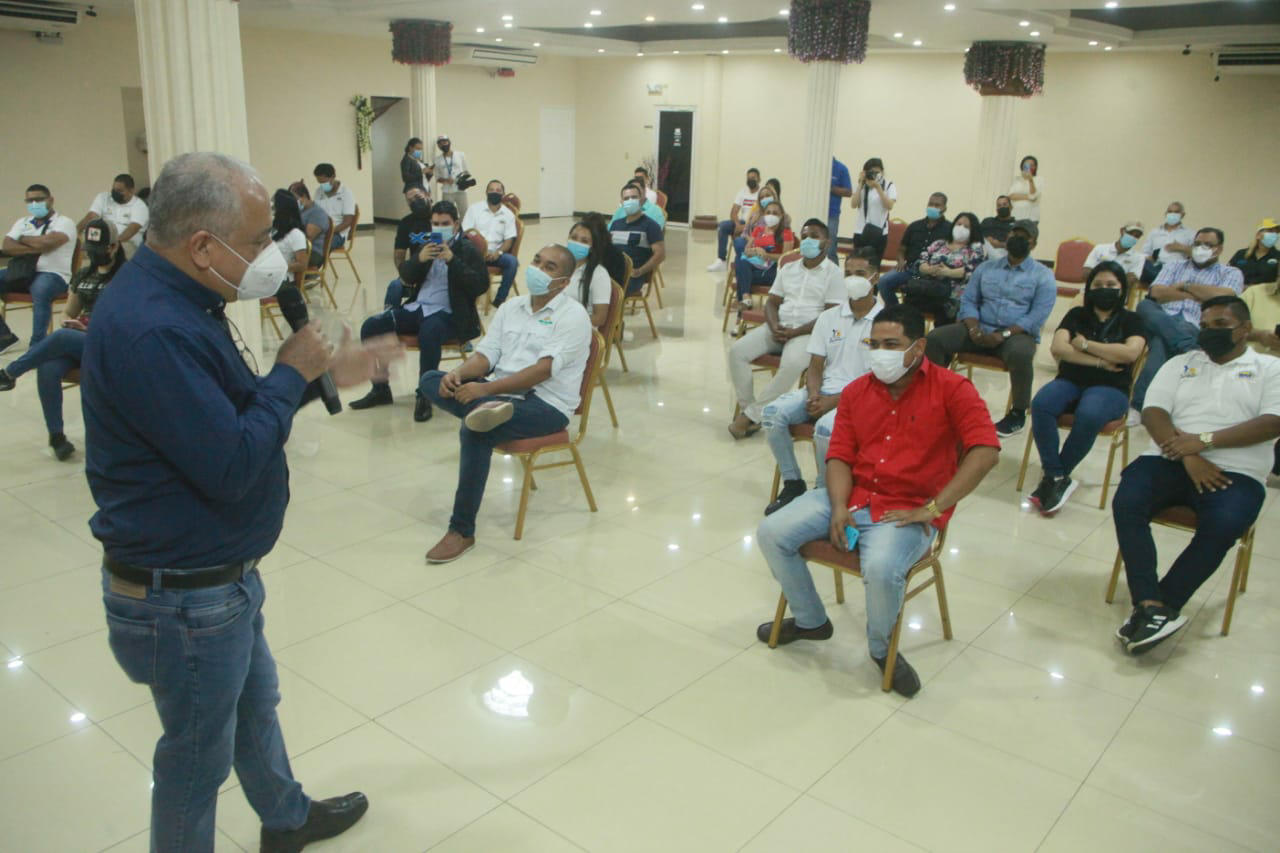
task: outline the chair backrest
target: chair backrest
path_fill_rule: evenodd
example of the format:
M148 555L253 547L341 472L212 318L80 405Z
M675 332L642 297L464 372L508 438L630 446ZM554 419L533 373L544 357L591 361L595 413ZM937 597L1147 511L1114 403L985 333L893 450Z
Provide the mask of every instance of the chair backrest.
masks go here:
M502 203L510 209L518 218L522 205L519 197L513 193L508 193L502 197Z
M482 259L488 250L488 245L485 237L473 228L465 232L465 233L475 247L480 252Z
M329 264L336 227L334 220L330 218L323 249L323 261L320 270Z
M625 293L634 275L634 262L630 255L623 253L625 270L623 286Z
M349 252L356 236L360 217L360 209L358 203L355 207L353 219L348 231L348 235L344 247L344 251Z
M606 350L604 362L607 366L614 343L620 336L622 316L622 309L625 299L625 289L616 282L611 280L611 297L603 328L599 329L605 338Z
M578 433L574 443L581 441L586 432L593 393L605 348L605 344L602 335L592 328L590 350L580 387L580 402L578 408L574 412L580 416Z
M73 277L79 270L83 260L83 246L81 238L77 237L73 253L71 267L71 273Z
M801 255L797 250L786 254L779 258L778 263L779 270L784 266L793 262L800 260Z
M1139 357L1131 366L1131 378L1128 396L1131 404L1132 404L1134 390L1137 380L1141 373L1144 367L1149 354L1149 349L1145 344Z
M1085 281L1084 263L1095 244L1082 237L1077 237L1061 242L1058 247L1055 260L1054 271L1055 280L1063 282L1081 284Z
M655 190L657 201L657 206L661 208L665 212L668 201L668 195L664 192L660 190Z
M908 223L900 218L894 218L889 221L886 243L882 260L890 260L896 258L899 249Z
M518 259L520 253L525 232L525 226L517 214L515 221L516 225L516 236L511 251L512 256Z

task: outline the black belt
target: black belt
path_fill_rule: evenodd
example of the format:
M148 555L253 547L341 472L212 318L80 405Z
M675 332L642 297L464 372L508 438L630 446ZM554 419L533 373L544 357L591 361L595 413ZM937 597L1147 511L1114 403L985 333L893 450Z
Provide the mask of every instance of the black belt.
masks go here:
M204 569L180 570L161 570L161 589L194 589L218 586L233 583L241 579L245 573L257 567L258 559L253 559L222 566ZM124 581L151 588L156 570L132 566L121 563L107 556L104 560L104 566L110 574Z

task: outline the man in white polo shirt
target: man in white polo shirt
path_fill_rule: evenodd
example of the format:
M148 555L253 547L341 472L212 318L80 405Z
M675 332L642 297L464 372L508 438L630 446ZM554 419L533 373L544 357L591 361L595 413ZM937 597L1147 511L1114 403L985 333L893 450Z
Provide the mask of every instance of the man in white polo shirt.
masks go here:
M454 150L448 134L440 134L435 142L440 153L434 159L434 175L441 188L442 199L453 202L464 218L469 208L466 189L459 190L457 186L458 175L470 174L469 166L466 156L463 152Z
M101 218L114 225L119 236L119 244L126 256L131 258L136 249L141 247L149 217L148 206L134 193L135 181L131 175L123 173L115 177L110 191L99 193L90 206L89 211L77 225L77 233L82 233L91 220Z
M1125 270L1130 287L1136 285L1140 279L1145 261L1145 257L1140 250L1136 248L1144 233L1142 223L1136 220L1127 222L1121 228L1116 242L1099 244L1093 248L1083 264L1083 268L1086 275L1098 264L1105 261L1115 261Z
M1138 248L1148 260L1145 266L1142 281L1149 284L1153 281L1164 265L1187 260L1190 255L1195 234L1185 223L1185 208L1181 202L1173 201L1167 207L1163 222L1152 231L1145 241Z
M31 184L25 192L26 216L18 220L3 238L3 250L11 259L9 267L0 271L0 293L28 292L33 299L31 347L38 343L46 336L52 315L52 302L67 292L76 240L76 224L70 217L54 212L54 199L48 187L42 184ZM0 352L19 340L0 317ZM21 258L37 255L33 274L19 277L19 267L29 264Z
M742 232L749 215L756 204L760 183L760 171L754 167L747 170L745 187L739 191L733 202L728 218L719 223L717 242L717 260L707 267L708 272L724 272L727 268L729 240Z
M841 304L823 311L815 322L807 347L810 360L805 376L805 388L786 392L764 408L763 427L784 484L776 499L765 508L765 515L772 514L806 491L790 434L792 425L815 422L814 443L817 475L815 489L823 489L825 479L825 460L841 392L850 383L871 370L864 356L868 351L864 341L869 336L872 322L883 306L877 299L873 283L878 274L878 256L873 246L858 248L846 258L844 266L847 297Z
M566 247L551 243L536 254L525 274L528 293L508 300L496 311L486 334L469 359L451 372L429 371L420 380L419 391L439 407L463 419L458 482L448 532L426 555L428 563L444 563L458 558L475 545L475 523L484 492L494 446L510 441L554 434L564 430L580 402L581 384L590 353L592 329L589 317L583 307L565 292L577 262Z
M1280 359L1253 351L1247 345L1252 329L1250 313L1242 298L1222 295L1205 301L1201 306L1199 349L1166 360L1148 390L1142 421L1156 446L1124 469L1113 503L1113 518L1134 610L1115 635L1131 654L1143 654L1179 630L1188 621L1181 609L1218 567L1229 550L1257 518L1264 502L1266 478L1273 464L1273 444L1280 435ZM1163 578L1158 578L1156 548L1150 529L1151 518L1167 507L1190 506L1197 515L1196 533Z
M512 286L518 266L518 260L511 252L518 234L515 215L503 202L505 187L500 180L490 180L486 187L486 205L468 209L462 221L463 232L475 231L483 236L487 244L485 259L486 265L497 266L501 271L501 282L493 302L494 306L500 306L505 301Z
M766 322L743 335L728 351L729 371L740 411L727 428L736 440L745 438L761 429L764 406L795 386L800 375L809 364L808 338L820 313L847 300L847 293L841 269L826 257L829 235L826 223L815 218L806 221L802 227L800 244L801 260L781 265L769 293L764 310ZM757 397L754 390L752 360L766 354L779 354L781 363L773 378Z
M345 244L349 230L356 221L356 203L353 192L338 179L333 165L329 163L320 163L315 168L313 174L318 184L314 201L330 218L335 226L331 249L338 249Z

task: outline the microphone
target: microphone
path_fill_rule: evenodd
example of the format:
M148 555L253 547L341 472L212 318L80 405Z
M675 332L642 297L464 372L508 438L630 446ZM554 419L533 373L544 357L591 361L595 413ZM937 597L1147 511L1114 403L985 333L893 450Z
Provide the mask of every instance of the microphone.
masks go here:
M284 286L277 292L276 298L283 317L293 331L297 331L308 324L308 310L299 289L291 286ZM334 416L343 410L335 384L327 371L317 379L320 395L329 414Z

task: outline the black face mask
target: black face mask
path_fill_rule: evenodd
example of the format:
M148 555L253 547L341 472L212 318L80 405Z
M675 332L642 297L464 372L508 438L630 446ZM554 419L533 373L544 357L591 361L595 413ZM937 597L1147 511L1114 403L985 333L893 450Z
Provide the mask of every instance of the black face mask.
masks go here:
M429 206L425 199L415 198L409 202L409 206L412 212L416 214L426 214L429 210Z
M1234 328L1204 328L1199 331L1197 340L1201 349L1213 359L1221 358L1233 350L1236 346L1233 336Z
M1085 303L1089 306L1104 311L1113 311L1122 304L1123 296L1121 289L1100 287L1089 289L1085 294Z
M1024 258L1028 256L1030 251L1030 242L1028 237L1020 234L1010 236L1006 242L1006 247L1010 257Z
M438 147L442 153L447 153L451 146L447 143L441 143Z
M759 185L759 181L752 179L748 179L747 184L748 188L753 191L757 189Z
M998 217L1003 219L1011 217L1012 211L1011 207L998 207L996 212Z
M486 196L487 201L490 206L496 206L501 203L503 195L499 192L489 192Z
M110 195L113 202L119 204L123 204L126 200L123 192L116 190L111 190Z

